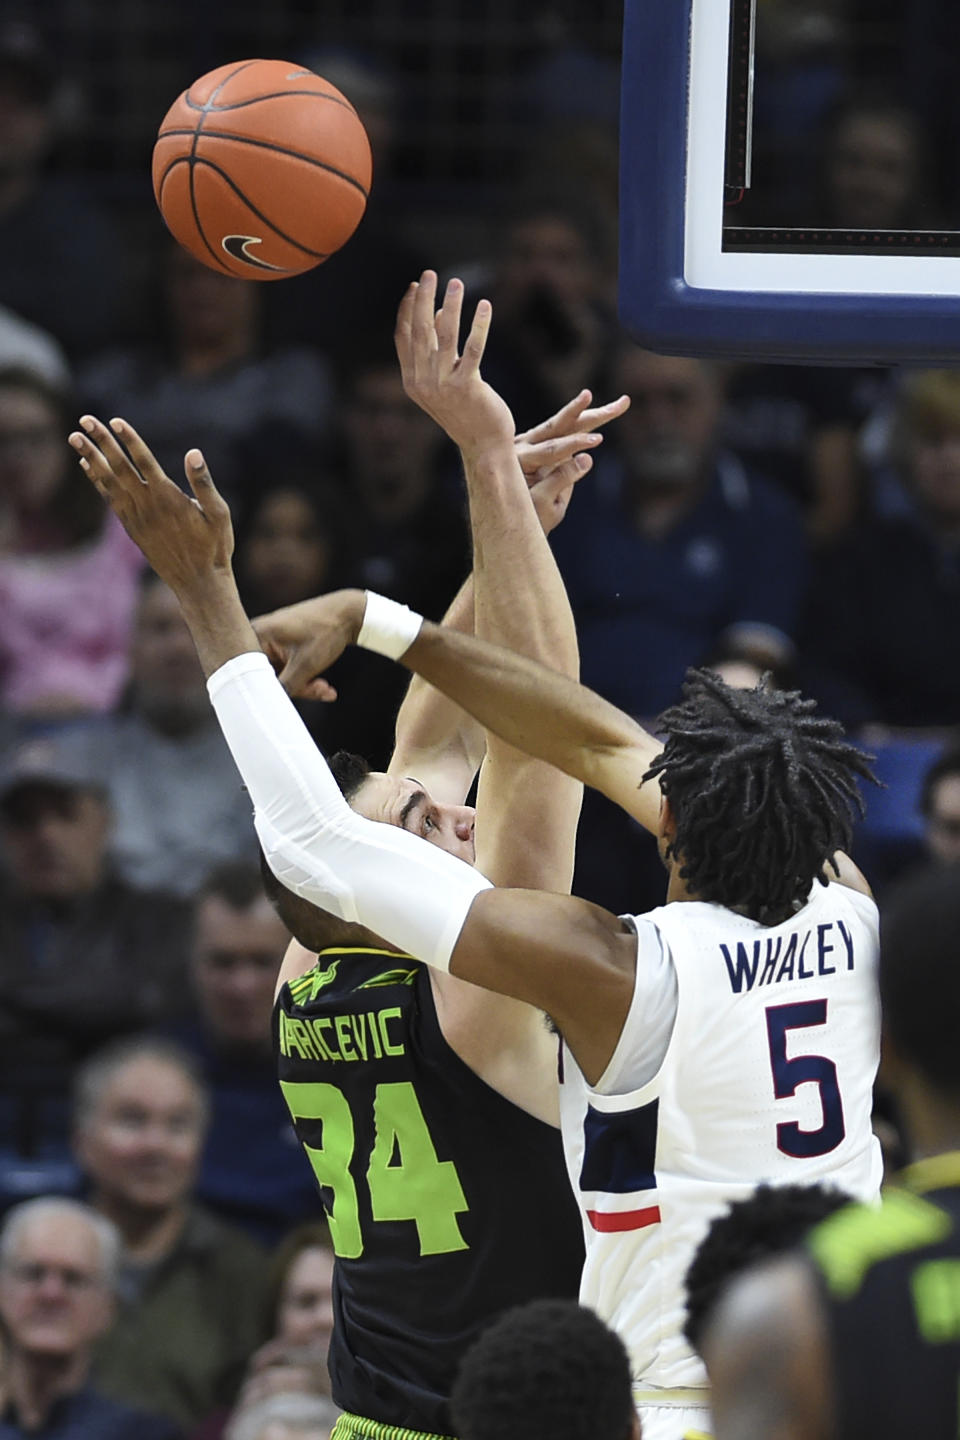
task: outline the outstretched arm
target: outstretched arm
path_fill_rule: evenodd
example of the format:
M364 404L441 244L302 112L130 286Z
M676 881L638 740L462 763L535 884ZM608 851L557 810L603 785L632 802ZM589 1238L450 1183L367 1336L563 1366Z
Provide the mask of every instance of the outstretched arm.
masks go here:
M470 636L450 634L410 612L406 626L392 647L371 631L367 595L361 591L344 589L312 602L310 636L290 635L288 645L277 635L272 655L283 662L281 681L292 694L322 693L325 682L317 679L349 643L362 643L392 656L448 695L509 744L549 763L607 796L655 834L658 827L660 792L658 783L641 779L661 747L656 739L623 712L583 686L530 660ZM387 604L378 597L375 610Z
M198 450L187 453L186 471L195 498L191 500L167 478L137 433L122 421L112 422L113 432L89 415L81 422L86 433L70 435L85 470L161 578L175 591L194 638L220 724L254 804L258 834L272 870L287 887L340 918L357 922L434 967L548 1010L560 1026L588 1079L597 1080L611 1058L633 996L636 938L617 918L584 901L530 891L494 890L477 870L400 828L367 820L350 809L258 643L240 602L231 568L233 539L228 508L216 490Z

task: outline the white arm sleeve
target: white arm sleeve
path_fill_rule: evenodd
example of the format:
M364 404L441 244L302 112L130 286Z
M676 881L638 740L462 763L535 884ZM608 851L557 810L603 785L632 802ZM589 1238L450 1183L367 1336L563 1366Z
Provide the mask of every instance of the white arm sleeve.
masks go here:
M253 652L234 657L208 679L208 692L224 735L254 805L256 831L271 871L288 889L344 920L357 922L426 963L444 971L474 898L491 884L473 867L402 829L359 816L347 804L321 755L263 653Z

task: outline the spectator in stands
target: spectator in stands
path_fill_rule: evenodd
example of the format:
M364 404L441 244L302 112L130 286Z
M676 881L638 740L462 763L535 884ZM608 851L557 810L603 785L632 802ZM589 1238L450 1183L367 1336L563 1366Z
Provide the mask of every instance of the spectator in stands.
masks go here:
M485 374L510 405L521 430L551 412L585 385L596 390L615 335L614 319L607 303L607 279L612 267L605 252L603 226L570 203L569 197L532 195L516 210L505 229L503 249L489 285L497 319L485 356Z
M155 454L170 476L183 483L183 456L189 447L200 445L223 490L232 495L231 476L236 451L257 426L268 420L284 420L314 439L325 430L332 398L328 366L318 351L307 347L265 348L261 322L262 286L210 270L172 240L159 266L164 282L162 318L163 344L116 349L99 354L79 372L78 384L87 408L107 416L121 414L152 437Z
M895 449L910 505L902 514L871 517L850 539L823 557L812 591L804 648L817 673L807 676L807 686L850 725L873 722L889 729L949 727L960 718L960 371L913 372L901 384L896 418Z
M928 857L937 864L960 865L960 748L954 748L943 754L926 773L921 794L920 807L924 819L925 845Z
M113 1037L170 1018L183 1004L189 937L189 915L184 905L166 895L136 890L113 875L107 862L110 814L99 775L79 735L38 737L11 751L0 777L0 835L6 876L0 906L0 1062L4 1145L27 1156L42 1153L49 1142L66 1148L68 1096L72 1069L93 1049Z
M254 1354L233 1412L214 1416L192 1440L220 1440L226 1428L231 1435L239 1417L274 1395L291 1394L330 1396L330 1381L327 1365L327 1353L334 1322L332 1295L333 1255L329 1229L325 1218L295 1229L279 1248L273 1262L268 1309L274 1336Z
M0 302L55 336L72 355L113 341L122 315L125 292L123 251L108 221L90 197L90 189L62 175L47 175L44 168L58 141L58 77L54 63L34 26L8 17L0 28Z
M69 388L71 381L70 370L63 349L52 335L38 326L26 321L6 306L0 306L0 370L13 367L26 369L58 389Z
M930 199L930 148L917 114L884 94L847 93L825 115L821 138L818 211L797 222L858 230L937 229L940 223Z
M195 892L214 863L237 858L255 859L257 853L250 806L208 702L203 676L192 641L173 593L151 573L145 577L135 615L130 662L131 681L125 709L89 727L89 744L108 786L114 817L112 852L118 873L129 882L186 896Z
M788 665L805 572L804 541L798 513L790 499L746 474L736 458L719 446L722 396L718 372L705 361L652 355L623 339L614 354L612 386L632 396L632 404L587 481L574 497L570 527L557 530L553 543L577 621L584 683L639 717L653 717L675 699L687 668L722 654L726 665L742 661L756 672ZM663 903L662 864L648 836L616 806L587 790L579 833L575 892L618 913ZM624 664L624 655L643 655L643 664Z
M93 1345L111 1324L121 1241L114 1225L84 1205L69 1199L38 1199L16 1206L6 1215L0 1235L0 1312L5 1344L0 1422L2 1440L26 1440L27 1436L59 1440L176 1440L180 1432L167 1420L105 1399L89 1381Z
M305 1395L294 1393L285 1393L271 1396L250 1409L239 1412L227 1433L227 1440L329 1440L340 1413L332 1400L328 1396Z
M734 457L718 448L723 396L717 374L705 361L653 355L624 340L615 357L614 386L632 397L611 450L598 457L594 477L573 498L574 525L556 532L554 544L579 626L584 682L635 716L650 718L674 701L687 668L702 662L721 638L729 655L774 667L789 659L804 577L804 545L796 511L787 500L758 480L749 479ZM643 654L644 665L623 665L623 655Z
M198 1198L225 1218L240 1224L265 1243L274 1244L290 1227L317 1213L318 1197L312 1171L296 1141L277 1078L271 1043L271 1016L277 976L290 936L265 895L257 867L235 862L215 867L197 897L192 973L196 1016L171 1032L194 1058L210 1096L211 1114L196 1190Z
M208 1115L208 1096L189 1056L167 1041L140 1037L111 1046L89 1060L78 1075L75 1120L75 1151L89 1182L90 1203L119 1227L126 1253L120 1283L121 1307L116 1323L99 1347L94 1375L103 1392L120 1401L137 1401L189 1428L232 1398L247 1359L260 1340L266 1261L251 1239L194 1203L193 1191Z
M13 711L38 718L109 709L118 699L126 677L129 636L142 558L92 488L83 485L65 438L76 413L68 394L26 368L0 369L0 700Z
M622 1342L593 1311L569 1301L541 1300L510 1310L482 1334L463 1360L451 1398L452 1411L461 1440L598 1440L640 1440L640 1423L634 1408L630 1364Z
M375 341L345 372L339 455L334 456L334 467L350 528L347 539L352 573L345 583L377 590L433 618L440 618L470 568L467 535L455 457L441 429L406 396L392 343ZM353 649L331 668L330 679L340 695L321 732L325 749L348 748L385 767L393 747L393 720L407 685L402 671L390 677L376 658Z
M308 598L339 586L338 576L347 572L345 551L347 526L340 498L331 484L320 476L284 465L276 484L251 497L251 503L241 512L236 525L236 572L247 613L256 616Z

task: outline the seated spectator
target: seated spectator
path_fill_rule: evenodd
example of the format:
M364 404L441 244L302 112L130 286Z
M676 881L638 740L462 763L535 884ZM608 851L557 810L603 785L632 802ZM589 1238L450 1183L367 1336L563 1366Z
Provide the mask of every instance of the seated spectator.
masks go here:
M312 1171L296 1141L277 1078L271 1043L271 1017L277 976L290 936L265 895L257 867L233 863L215 868L197 897L192 972L196 1017L171 1032L195 1059L210 1096L211 1115L195 1195L220 1215L244 1227L264 1243L275 1244L290 1227L319 1212L319 1199Z
M202 670L175 595L152 574L145 577L135 614L130 660L130 685L124 709L87 727L88 743L108 787L114 818L111 850L118 873L129 882L186 896L195 892L212 866L227 859L257 859L251 807L209 704Z
M8 17L0 28L0 302L56 337L72 355L112 342L121 319L126 289L122 248L109 222L90 197L90 187L62 174L46 174L46 164L60 140L57 102L60 83L53 61L34 26Z
M345 573L346 521L338 496L331 485L301 469L291 475L289 466L284 465L282 476L272 487L255 495L237 518L235 564L238 582L248 615L256 616L303 600L329 590L339 588L339 576Z
M240 1417L277 1394L330 1395L330 1379L327 1367L327 1354L334 1323L332 1294L334 1258L327 1221L322 1219L294 1230L279 1248L273 1262L268 1309L274 1336L255 1353L233 1411L212 1417L191 1440L221 1440L225 1430L231 1434Z
M470 569L466 524L455 463L442 430L406 396L392 343L367 350L345 374L340 444L333 467L350 527L347 538L352 571L346 583L382 592L432 618L439 619ZM330 669L330 679L340 695L320 731L325 750L348 748L385 767L393 747L393 720L407 686L404 673L388 674L377 658L353 648Z
M823 556L812 589L804 649L813 670L805 685L850 726L872 723L895 730L952 726L960 719L960 372L930 371L910 373L901 386L896 423L896 452L911 508L900 515L873 516L847 541Z
M13 368L0 371L0 701L13 711L38 718L107 710L117 702L126 678L129 635L142 557L90 485L83 485L65 438L74 421L70 397L30 370Z
M605 251L605 232L592 213L574 207L568 197L533 195L517 209L505 227L503 249L484 293L491 293L497 319L485 356L484 373L509 404L521 430L553 411L584 386L596 389L616 333L615 320L608 303L608 278L615 269Z
M920 808L924 822L924 841L928 859L938 865L960 865L960 748L954 748L943 754L931 767L924 778L920 801Z
M189 942L189 914L185 906L166 895L134 889L112 875L107 859L111 820L100 777L77 734L33 739L11 752L0 776L0 831L5 871L0 917L0 1084L3 1148L28 1156L66 1145L68 1097L72 1071L85 1056L111 1038L172 1017L182 1007Z
M510 1310L483 1333L463 1359L451 1398L451 1408L461 1440L599 1440L640 1440L640 1422L634 1409L630 1365L623 1343L594 1312L571 1301L541 1300Z
M107 1400L89 1382L93 1345L109 1326L113 1316L120 1245L119 1234L110 1222L78 1202L65 1199L35 1199L9 1210L0 1233L0 1311L5 1341L0 1422L1 1440L46 1440L177 1440L181 1432L166 1419Z
M192 1195L209 1111L208 1097L190 1058L169 1042L144 1037L118 1043L90 1059L77 1076L74 1148L89 1183L90 1204L117 1225L123 1239L125 1256L120 1282L121 1307L115 1324L98 1347L94 1373L102 1392L124 1403L137 1401L189 1428L232 1399L248 1357L260 1342L266 1260L251 1240L195 1203Z
M239 1412L227 1431L227 1440L330 1440L340 1412L330 1397L292 1393L284 1393L271 1396L252 1407Z
M304 347L267 350L262 343L260 311L263 300L260 285L213 271L171 240L161 265L164 280L163 343L106 351L79 370L78 384L86 406L101 416L121 415L142 433L150 435L154 453L172 479L184 484L183 456L190 447L200 445L221 490L231 496L231 477L236 451L261 423L283 419L307 436L317 438L325 429L332 397L328 369L318 350Z
M553 541L577 621L584 682L636 717L652 717L675 700L687 667L701 663L721 639L730 658L748 659L767 668L789 660L804 576L804 545L797 514L789 501L758 480L749 479L735 458L718 447L722 400L718 376L706 362L678 357L660 357L623 341L616 356L613 387L629 394L633 402L595 466L594 476L573 497L573 524L558 529ZM643 665L623 665L623 655L643 655Z

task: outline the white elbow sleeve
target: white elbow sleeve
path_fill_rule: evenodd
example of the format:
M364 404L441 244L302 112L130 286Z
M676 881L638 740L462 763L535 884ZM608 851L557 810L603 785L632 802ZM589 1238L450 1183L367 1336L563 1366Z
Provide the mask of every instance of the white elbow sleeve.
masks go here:
M348 806L321 754L263 653L253 652L232 659L209 678L208 690L223 733L254 804L256 829L269 866L278 879L293 892L345 920L357 922L435 968L448 969L451 954L474 898L491 884L472 867L404 830L360 817Z

